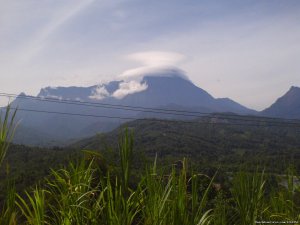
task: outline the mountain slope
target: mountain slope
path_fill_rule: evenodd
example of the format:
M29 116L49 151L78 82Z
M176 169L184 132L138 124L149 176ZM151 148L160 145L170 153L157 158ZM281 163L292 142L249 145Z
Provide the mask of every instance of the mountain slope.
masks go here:
M266 109L261 112L262 115L270 116L275 117L289 118L296 119L300 119L300 88L298 87L292 86L286 94L276 100L276 102Z
M199 105L208 107L214 107L214 98L209 94L201 88L197 87L191 82L180 77L175 76L171 77L156 77L146 76L142 82L144 82L148 85L147 89L141 92L135 93L131 95L128 95L121 100L126 104L134 105L141 104L146 105L149 107L153 107L161 105L171 104L175 104L183 106L194 106Z
M253 113L254 111L247 108L237 103L232 100L227 98L221 99L216 99L204 90L200 88L195 85L190 81L182 78L182 77L174 75L170 75L168 76L145 76L141 83L145 83L149 86L146 90L124 97L121 102L124 104L151 107L155 107L169 105L173 104L179 106L193 108L204 108L208 111L213 112L221 112L248 113Z
M157 154L158 160L175 161L187 157L199 167L218 167L222 166L224 170L224 164L234 166L237 170L241 164L246 161L251 162L247 168L255 168L258 162L272 170L283 171L284 164L289 162L291 154L295 160L300 158L300 138L299 127L279 127L267 125L263 127L248 126L246 121L242 126L240 121L235 121L236 125L220 124L213 124L205 123L208 121L213 122L215 118L203 118L189 123L177 121L177 122L165 120L133 121L125 124L119 128L106 134L97 135L74 143L71 147L82 149L98 150L102 152L112 148L117 150L119 137L122 132L126 128L133 133L135 154L138 155L144 154L145 156L154 158ZM244 117L246 120L251 118ZM278 118L277 122L282 121Z

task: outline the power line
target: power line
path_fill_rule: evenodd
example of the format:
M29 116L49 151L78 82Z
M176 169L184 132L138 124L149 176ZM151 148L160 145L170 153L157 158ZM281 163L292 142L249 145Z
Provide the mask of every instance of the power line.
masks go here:
M222 115L223 116L218 115L217 119L225 119L241 121L258 122L269 122L281 124L284 122L282 122L274 121L275 118L267 118L269 119L273 119L273 121L266 121L260 120L246 119L242 116L238 115L239 117L243 117L243 119L233 118L232 117L234 115L229 115L230 117ZM37 97L27 96L30 97L30 98L35 100L48 101L58 103L69 104L73 104L75 103L64 102L60 100L54 99L45 99ZM182 114L168 113L162 112L150 111L142 110L145 112L164 113L162 114L176 115L191 116L195 117L200 115L190 115ZM196 112L198 113L205 114L207 118L215 118L217 117L207 113ZM287 124L294 125L297 123L294 123L288 122L289 120L285 120L285 121L288 121L283 123ZM107 107L110 108L114 109L114 107ZM131 119L138 119L136 118L128 118ZM84 104L78 104L81 105L86 105ZM127 110L131 110L129 109L124 109ZM140 110L135 110L138 111L142 111ZM296 121L294 120L290 120L291 121ZM101 107L103 106L99 106L97 107ZM22 97L24 96L19 96ZM96 104L98 104L97 102Z
M103 108L116 109L132 111L145 112L157 113L174 115L193 116L193 117L201 115L208 115L211 113L197 112L186 112L191 114L174 113L171 113L172 111L177 112L182 112L180 111L168 109L161 109L138 107L132 106L118 105L102 103L86 102L82 101L78 101L61 99L62 100L51 98L45 98L30 96L17 96L9 94L6 94L0 93L0 97L14 97L23 99L27 99L41 101L56 103L62 104L66 104L84 106L94 107L99 108ZM170 112L165 112L165 111L169 111ZM150 110L145 110L148 109ZM197 113L198 115L195 114Z
M250 119L248 115L246 119L245 116L239 115L217 114L217 116L210 113L201 112L193 111L178 110L170 109L162 109L156 108L142 107L123 105L103 103L99 103L82 101L78 101L61 99L62 100L51 98L46 98L30 96L23 96L12 94L4 93L0 93L0 97L14 97L24 99L43 101L62 104L66 104L84 106L102 108L117 109L122 110L154 113L158 114L175 115L191 117L195 117L204 116L208 118L213 118L226 119L238 121L259 122L283 123L282 121L273 121L280 119L285 121L284 123L291 124L300 123L300 121L293 119L287 119L267 117L257 116L249 116L254 119ZM265 121L270 120L272 121Z
M137 111L146 110L148 110L145 112L161 112L159 111L166 112L173 112L186 113L200 115L209 115L212 113L195 111L179 110L173 109L153 108L149 107L133 106L117 104L102 103L96 102L81 101L66 99L62 99L43 97L39 97L24 95L25 96L20 95L4 93L0 93L0 96L30 99L41 101L46 101L58 103L68 104L75 103L75 105L80 105L96 107L104 107L104 106L117 108L118 109L128 110L137 109ZM282 118L277 118L258 116L251 116L256 118L275 119L280 119ZM237 115L225 115L228 116L232 116L239 117L239 116L243 117L245 116Z
M257 124L237 123L228 123L220 122L214 121L216 122L197 121L193 121L175 120L171 120L167 119L167 120L152 118L138 118L130 117L110 116L104 115L84 114L76 113L60 112L54 111L40 110L30 109L18 108L14 108L12 107L11 109L22 111L38 113L56 114L63 115L78 116L82 117L103 118L113 119L132 120L153 121L157 121L166 122L164 121L183 123L195 124L196 123L204 124L221 125L226 125L247 126L262 127L271 126L286 127L290 127L290 125L294 125L296 128L300 127L300 124L295 123L293 124L288 124L284 123L280 124L275 124L271 122L269 122L271 123L266 125L264 124Z

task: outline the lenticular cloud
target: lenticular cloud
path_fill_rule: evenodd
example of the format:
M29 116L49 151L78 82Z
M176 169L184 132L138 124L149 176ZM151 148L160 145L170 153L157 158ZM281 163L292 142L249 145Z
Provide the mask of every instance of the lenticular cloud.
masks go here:
M148 51L146 52L140 52L131 54L126 57L130 60L131 60L139 62L144 66L175 66L179 63L185 59L185 56L179 53L172 52L154 51Z

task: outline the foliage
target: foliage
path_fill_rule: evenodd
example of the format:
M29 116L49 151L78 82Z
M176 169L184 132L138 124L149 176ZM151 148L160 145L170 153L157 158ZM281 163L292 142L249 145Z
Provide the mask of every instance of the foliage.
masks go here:
M46 180L44 185L37 186L32 192L25 191L25 195L16 194L16 203L18 215L17 219L18 223L32 224L37 225L48 224L129 224L208 224L212 217L212 210L207 208L208 194L211 187L213 179L207 184L204 192L200 193L198 189L201 181L200 176L196 175L189 177L186 159L182 163L182 168L173 167L172 171L167 177L164 173L156 171L156 162L141 179L136 188L132 188L128 179L130 179L130 160L132 152L131 138L127 132L120 143L120 154L122 159L120 163L121 170L121 174L108 171L104 174L97 162L97 154L94 154L92 159L88 160L85 158L76 163L71 163L67 168L59 170L52 170L51 176Z
M89 150L83 151L85 157L78 157L78 152L71 148L61 148L45 149L15 145L11 146L4 163L11 164L4 172L0 173L1 178L8 178L6 183L1 181L1 189L6 185L8 190L5 195L1 193L4 200L1 204L0 225L27 224L37 225L48 224L103 224L118 225L149 224L165 225L170 224L203 225L207 224L220 225L230 224L243 225L253 225L260 221L300 221L300 190L299 179L296 175L299 168L289 168L286 175L276 174L277 170L266 173L264 169L260 172L263 167L268 167L273 159L272 155L281 145L277 146L271 143L274 139L274 132L270 135L265 131L254 129L250 132L246 132L241 128L235 128L202 130L197 126L184 127L172 126L168 123L159 122L141 126L134 129L138 140L134 142L132 134L127 129L119 140L119 155L116 151L106 150L94 152ZM255 163L258 157L253 153L254 149L253 140L258 140L260 134L264 134L264 144L259 148L265 160ZM214 150L206 155L199 152L187 151L187 146L191 147L195 146L195 138L200 138L198 143L202 149L203 144ZM286 138L287 145L296 156L298 143L297 135L286 133ZM166 146L167 152L159 152L155 156L154 163L148 166L149 158L159 146ZM160 132L142 131L152 126L159 128L168 138L161 139L157 137ZM144 149L148 155L145 159L139 150L133 153L133 143ZM184 157L179 162L177 158L188 154L192 156L190 162ZM92 140L96 142L84 146L90 150L100 140ZM212 169L226 161L222 169ZM190 137L191 132L198 132L202 134ZM169 148L174 148L173 154L167 153ZM237 166L242 159L245 167ZM209 139L200 139L207 134L209 132ZM114 132L106 138L113 140ZM276 149L268 153L271 146ZM234 158L228 160L227 153ZM209 157L215 157L216 163ZM177 134L182 129L185 133ZM5 128L10 127L7 121ZM178 146L184 148L180 152ZM286 157L292 152L287 151ZM223 135L227 135L228 142ZM285 168L281 163L280 168ZM54 168L49 171L49 166ZM158 160L163 156L164 160ZM15 186L12 178L16 181ZM25 186L26 190L21 192Z
M227 190L216 181L216 174L212 177L189 170L190 164L184 159L173 164L170 170L162 167L158 167L156 157L152 166L145 169L143 174L134 185L130 180L132 176L130 175L133 143L132 137L127 130L120 140L119 147L120 159L118 168L106 165L101 154L90 151L84 151L85 157L71 161L67 167L57 170L52 170L51 175L31 190L24 193L16 194L13 188L4 206L0 224L30 224L34 225L55 224L107 224L114 225L149 224L165 225L170 224L187 225L226 224L249 225L254 224L258 221L296 221L299 214L299 203L297 199L299 192L299 187L294 180L294 176L291 169L286 178L287 188L282 187L279 191L274 189L270 194L266 195L266 177L264 172L247 172L243 171L233 174L230 180L231 188Z
M243 172L239 172L234 178L233 182L232 193L235 204L236 212L236 216L235 220L241 225L254 224L257 219L262 219L262 216L265 210L262 200L263 200L265 180L264 182L264 173L260 174L257 172L251 173L251 174Z
M148 162L152 162L156 154L158 155L158 164L167 165L184 157L188 158L190 163L200 171L214 170L211 175L219 168L226 171L237 172L242 164L249 171L256 171L257 167L267 173L278 173L282 174L291 164L295 166L296 171L300 174L300 126L294 126L285 127L281 126L255 126L255 124L244 125L240 125L239 121L226 124L226 120L221 124L209 124L202 121L185 122L163 120L155 120L151 121L137 121L129 122L119 129L109 133L96 136L82 140L72 145L72 147L81 149L85 148L97 150L104 154L108 146L115 150L118 145L117 138L121 130L125 127L129 127L135 134L135 153L132 160L133 168L143 169L144 159Z
M2 118L2 113L1 111L0 120L0 166L1 166L5 157L10 143L13 137L14 132L16 127L14 123L14 119L16 115L17 110L14 111L12 115L10 113L11 107L12 106L8 105L5 113L4 118Z

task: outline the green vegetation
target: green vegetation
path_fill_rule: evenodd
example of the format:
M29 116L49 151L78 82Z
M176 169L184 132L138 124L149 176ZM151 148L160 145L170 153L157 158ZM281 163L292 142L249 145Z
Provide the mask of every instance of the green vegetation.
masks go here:
M216 181L225 183L228 187L227 178L231 172L237 172L241 170L249 171L264 170L267 176L284 175L287 168L292 164L298 174L300 174L300 136L299 127L282 127L266 126L262 127L233 125L221 125L196 123L186 123L167 121L157 121L133 121L114 131L106 134L100 134L90 138L82 140L70 146L64 147L58 147L44 148L11 144L7 152L6 158L3 162L3 168L0 172L0 189L4 190L10 179L14 180L18 192L34 184L50 174L50 168L59 169L77 156L82 149L91 149L100 153L112 168L119 167L118 138L126 126L134 135L134 153L130 162L132 173L130 181L135 184L147 164L152 164L157 153L157 164L170 172L170 165L186 157L194 170L212 176L217 171ZM4 193L0 191L0 204Z
M126 131L120 142L119 154L121 159L119 168L110 168L106 165L101 155L90 151L85 151L85 157L69 164L69 166L59 170L52 170L51 175L38 185L24 193L17 194L13 188L9 190L3 209L1 224L115 224L200 224L235 224L244 225L253 224L257 221L299 221L299 200L300 186L295 184L294 175L291 171L287 177L287 188L282 187L278 189L272 188L268 190L266 186L267 179L265 174L257 172L253 173L241 172L234 174L231 183L231 187L228 191L215 181L215 176L211 177L194 172L190 169L186 159L173 165L169 173L157 166L157 159L145 172L133 186L130 181L131 175L130 171L132 155L132 138Z
M2 163L8 165L0 177L6 178L6 182L1 182L1 189L2 199L0 211L0 225L27 224L37 225L52 224L100 224L120 225L143 224L176 225L187 224L204 225L208 224L217 225L233 224L240 225L252 225L265 221L281 222L287 224L300 224L300 178L296 176L298 168L292 166L287 169L285 174L276 174L276 169L271 172L270 168L261 170L264 164L260 162L247 168L250 161L238 167L233 160L224 166L233 169L229 172L221 169L211 170L200 169L207 166L210 158L206 158L206 164L199 166L195 163L198 157L192 158L198 154L190 151L191 160L176 160L187 152L179 152L175 148L173 158L159 151L150 164L150 150L146 149L147 156L134 149L134 142L132 132L127 129L122 134L118 144L118 152L111 150L106 146L105 150L97 151L85 150L79 155L73 148L63 149L59 148L49 149L32 148L12 145L8 152L7 157ZM231 128L225 129L210 130L211 142L203 142L207 144L216 143L217 147L221 138L212 141L221 134L227 133L230 141L235 138L241 139L239 143L230 146L238 145L243 151L234 151L230 153L240 159L253 147L246 149L244 143L251 143L247 138L242 139L240 135L243 128ZM141 129L150 129L144 125L138 129L131 127L138 139L137 143L149 140L153 143L149 148L155 147L158 142L154 141L156 133L149 130L144 133ZM179 128L169 124L161 122L152 125L167 126L160 129L169 136L171 130ZM297 152L296 144L298 143L291 131L289 142L286 146L290 147L294 145L293 152ZM26 172L39 171L31 176L31 183L27 180L28 176L17 170L21 164ZM101 139L105 143L102 136L93 143L85 146L85 149L93 149L93 145ZM193 142L188 138L186 144L178 145L184 149ZM7 132L11 125L1 126L1 132ZM185 130L188 135L199 128L195 127L189 127L191 131ZM254 137L258 131L254 130L246 135ZM178 144L178 136L174 135L170 139ZM173 142L162 139L165 145L170 144L174 146ZM111 140L113 145L113 132L105 141ZM266 150L262 152L267 157L273 159ZM26 182L16 183L26 176ZM227 150L226 146L227 142L223 140L223 147ZM139 129L146 139L138 134ZM14 156L18 165L14 167ZM265 139L267 144L271 135ZM214 167L222 164L212 163ZM220 146L218 154L223 152ZM166 159L160 160L161 155ZM203 136L209 131L205 130ZM249 159L254 161L255 157ZM21 191L20 186L25 189Z
M1 111L0 120L0 166L1 166L5 157L10 143L12 139L13 135L15 131L14 119L16 114L16 109L11 117L10 112L10 105L8 105L4 116L4 119L2 119L2 113Z
M123 129L127 127L134 133L134 140L135 152L133 162L135 168L143 168L143 165L139 164L143 159L151 163L157 153L158 161L163 165L168 165L185 157L200 171L207 173L211 175L220 168L224 172L236 172L240 170L242 166L248 170L254 171L258 168L268 173L272 173L283 174L286 169L292 164L300 174L300 127L291 125L287 127L279 126L255 126L240 125L238 121L227 124L209 124L202 120L196 120L192 123L177 122L165 120L141 121L136 121L130 122L110 133L106 134L100 134L96 136L82 140L74 144L72 147L80 149L93 149L99 151L107 157L111 157L106 153L109 146L113 149L117 149L118 143L118 137ZM263 121L261 125L267 122ZM253 122L247 122L253 125Z
M3 162L3 166L0 170L0 205L5 196L5 192L3 191L12 181L15 185L16 192L22 191L27 188L34 185L42 180L51 173L51 169L58 169L68 164L69 161L77 157L77 155L80 153L74 149L68 148L63 148L55 147L47 149L46 148L32 147L21 145L17 145L11 144L7 152L6 157Z

